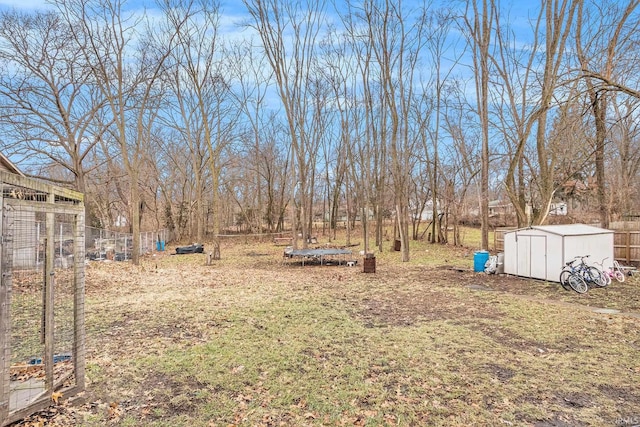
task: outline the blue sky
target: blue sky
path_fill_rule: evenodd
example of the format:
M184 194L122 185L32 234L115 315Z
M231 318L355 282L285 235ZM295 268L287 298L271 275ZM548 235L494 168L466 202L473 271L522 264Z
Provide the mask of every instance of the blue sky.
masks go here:
M14 8L22 10L31 10L47 8L52 6L47 5L45 1L41 0L0 0L0 8Z

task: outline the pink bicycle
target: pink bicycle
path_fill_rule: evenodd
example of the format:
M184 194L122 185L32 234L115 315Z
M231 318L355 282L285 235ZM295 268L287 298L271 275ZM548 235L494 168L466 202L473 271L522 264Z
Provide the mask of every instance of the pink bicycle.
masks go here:
M614 279L619 282L625 282L625 275L619 263L615 259L613 262L613 266L605 271L604 266L604 262L608 257L603 259L601 263L595 263L600 265L600 270L604 279L609 283Z

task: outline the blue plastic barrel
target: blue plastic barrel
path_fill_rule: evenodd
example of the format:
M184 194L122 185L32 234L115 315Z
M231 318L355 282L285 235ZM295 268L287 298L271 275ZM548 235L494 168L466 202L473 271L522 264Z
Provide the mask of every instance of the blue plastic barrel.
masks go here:
M489 256L489 252L487 251L477 251L474 255L474 272L483 272L485 267L485 264L488 260Z
M164 251L165 249L165 242L163 241L157 241L156 243L156 247L157 251Z

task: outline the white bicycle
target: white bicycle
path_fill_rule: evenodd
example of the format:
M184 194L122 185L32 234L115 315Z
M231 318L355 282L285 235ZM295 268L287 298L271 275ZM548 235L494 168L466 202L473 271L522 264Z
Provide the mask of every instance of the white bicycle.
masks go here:
M607 284L611 283L612 279L614 279L619 282L625 282L625 275L623 270L619 263L615 259L613 262L613 266L610 268L605 270L604 266L604 262L608 257L603 259L601 263L595 263L599 265L599 269L602 273L602 277L608 282Z
M619 263L615 260L613 262L613 267L609 272L610 276L615 279L619 282L624 282L625 280L625 276L624 272Z

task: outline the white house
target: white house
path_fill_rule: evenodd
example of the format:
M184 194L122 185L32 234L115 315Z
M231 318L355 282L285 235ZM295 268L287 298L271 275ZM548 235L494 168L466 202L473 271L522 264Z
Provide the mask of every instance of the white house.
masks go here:
M419 213L417 207L412 203L409 204L409 208L411 213L414 220L420 219L422 221L431 221L433 218L433 200L429 198L425 203L423 210ZM437 209L437 214L439 215L442 213L439 200L436 205Z
M549 215L567 215L567 203L565 202L558 202L556 203L552 203L550 206Z

